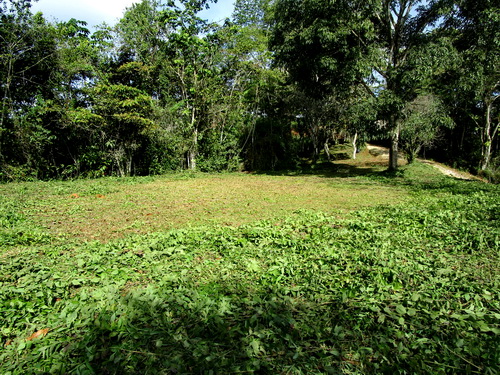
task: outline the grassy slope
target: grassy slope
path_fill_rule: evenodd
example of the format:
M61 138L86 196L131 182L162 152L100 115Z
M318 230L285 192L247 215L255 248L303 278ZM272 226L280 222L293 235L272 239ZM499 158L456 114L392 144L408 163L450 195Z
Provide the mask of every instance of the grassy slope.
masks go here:
M457 181L437 175L432 167L418 164L406 169L405 174L394 178L346 164L331 171L313 175L287 176L247 175L180 175L157 178L14 184L0 186L0 268L0 343L0 373L83 373L114 374L201 373L212 370L216 373L496 373L500 372L499 187L476 182ZM345 169L360 176L344 179ZM362 168L376 168L364 159Z

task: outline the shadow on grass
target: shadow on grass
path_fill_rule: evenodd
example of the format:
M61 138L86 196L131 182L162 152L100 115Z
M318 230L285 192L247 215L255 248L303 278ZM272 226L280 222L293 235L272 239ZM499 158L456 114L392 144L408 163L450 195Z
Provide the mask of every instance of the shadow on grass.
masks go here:
M358 166L349 164L329 162L322 162L311 165L307 164L302 165L296 169L292 170L262 171L257 171L254 173L259 174L273 176L290 176L311 175L328 178L349 178L363 176L376 176L384 172L380 171L380 167L375 167Z
M449 365L458 366L465 364L455 356L439 357L443 346L453 347L455 338L460 336L454 329L441 331L434 328L424 328L420 317L406 317L410 325L422 326L422 337L432 337L435 342L426 340L424 344L409 344L397 336L400 328L389 319L382 323L378 320L379 314L367 308L358 307L356 300L344 297L360 292L348 289L342 293L332 293L331 300L313 304L285 294L284 290L271 289L254 293L247 291L235 296L222 289L217 292L203 292L202 288L193 287L184 289L157 290L153 293L137 293L109 303L109 308L94 312L96 321L84 327L87 331L82 340L67 349L66 355L73 365L64 370L77 373L118 374L223 374L246 373L272 374L281 373L364 373L368 374L429 373L441 359ZM495 344L496 340L482 337L481 347Z
M255 173L273 176L292 176L310 175L327 178L351 178L362 177L388 185L398 187L405 187L416 191L445 192L464 195L471 194L481 191L484 192L493 192L499 190L499 185L491 184L475 180L466 180L444 175L431 166L418 162L401 167L395 171L390 171L386 169L382 169L382 163L374 164L370 167L363 164L359 166L355 164L328 162L324 162L314 165L304 165L296 170L276 171L261 171Z
M267 293L248 294L239 297L200 293L200 290L190 289L183 293L138 295L123 297L117 304L123 309L119 315L114 311L101 311L92 327L87 326L88 332L75 348L68 350L67 355L78 363L76 372L106 374L136 374L269 373L307 372L335 373L344 370L351 371L363 366L362 361L369 362L368 356L351 361L356 339L346 337L345 329L330 327L328 335L326 322L312 317L322 311L311 310L274 290ZM333 300L323 315L335 319L330 323L342 325L342 302ZM345 342L341 344L336 340L343 337Z

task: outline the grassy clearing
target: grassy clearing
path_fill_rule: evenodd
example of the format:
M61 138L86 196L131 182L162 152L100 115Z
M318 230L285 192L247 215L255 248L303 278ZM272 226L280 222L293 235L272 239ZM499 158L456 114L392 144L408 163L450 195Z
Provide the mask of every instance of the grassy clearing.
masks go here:
M7 200L21 205L26 216L53 235L63 235L69 238L78 238L86 240L107 240L132 234L142 234L163 230L203 225L221 225L236 226L264 219L277 219L291 215L297 210L306 209L330 213L381 204L390 204L399 202L407 196L408 192L400 188L377 183L367 178L333 179L311 175L277 176L242 174L210 175L192 175L151 178L85 180L81 181L13 184L0 186L0 191Z
M236 175L175 176L156 178L2 185L0 277L0 372L4 374L46 373L61 374L132 374L213 373L453 374L460 373L495 374L500 371L500 271L499 187L442 177L430 166L418 164L393 177L379 172L346 179L338 169L297 176ZM127 223L141 221L137 227L126 228Z

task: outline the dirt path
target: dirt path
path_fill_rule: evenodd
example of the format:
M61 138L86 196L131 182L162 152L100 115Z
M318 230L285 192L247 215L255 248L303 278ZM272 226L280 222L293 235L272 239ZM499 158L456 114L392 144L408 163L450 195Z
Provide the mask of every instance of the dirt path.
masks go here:
M436 162L431 160L419 159L418 159L420 162L431 165L445 175L459 179L468 180L480 180L484 182L481 178L477 177L465 172L459 171L457 170L442 164Z
M445 175L459 179L468 180L483 180L466 172L462 172L442 164L438 163L434 161L422 159L418 159L420 162L431 165ZM367 144L367 148L370 154L374 156L379 157L384 160L389 160L389 150L388 148ZM405 158L400 154L398 158L400 159Z
M382 147L369 144L365 144L369 152L372 156L379 157L382 159L387 160L389 159L389 149L385 147Z

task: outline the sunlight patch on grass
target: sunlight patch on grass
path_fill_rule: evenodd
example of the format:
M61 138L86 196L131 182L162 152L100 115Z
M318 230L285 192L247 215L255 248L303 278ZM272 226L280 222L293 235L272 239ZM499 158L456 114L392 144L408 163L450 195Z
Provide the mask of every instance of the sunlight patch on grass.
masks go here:
M106 240L132 234L139 234L200 225L217 225L236 226L264 219L275 219L291 215L298 210L306 209L329 213L346 211L369 206L399 203L408 193L400 187L386 186L363 177L343 178L329 178L311 175L283 176L241 174L198 175L194 178L181 179L174 176L167 176L141 180L135 178L133 183L126 183L127 179L118 182L113 178L108 179L67 182L59 184L35 183L19 185L20 191L27 190L24 197L29 203L29 214L39 225L48 228L50 232L88 240Z

